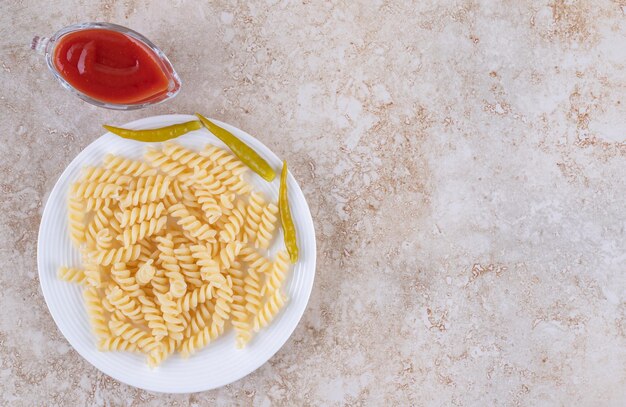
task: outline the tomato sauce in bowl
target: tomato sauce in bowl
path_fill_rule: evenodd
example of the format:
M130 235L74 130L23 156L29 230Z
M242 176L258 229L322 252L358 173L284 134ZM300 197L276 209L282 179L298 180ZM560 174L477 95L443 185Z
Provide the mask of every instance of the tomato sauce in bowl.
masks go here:
M73 32L62 36L54 49L53 62L60 75L77 90L95 99L111 103L134 104L157 97L168 90L168 78L159 64L157 55L148 48L133 38L118 32L99 29L93 29Z
M105 23L87 23L63 28L50 39L35 37L32 48L45 53L49 67L62 84L83 99L95 105L115 109L126 110L140 108L166 100L175 96L180 88L181 82L168 59L157 47L139 33L117 25Z

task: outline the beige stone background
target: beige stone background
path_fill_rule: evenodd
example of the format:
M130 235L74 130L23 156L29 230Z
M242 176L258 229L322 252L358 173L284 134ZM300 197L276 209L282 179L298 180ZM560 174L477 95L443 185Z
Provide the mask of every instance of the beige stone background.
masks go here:
M5 0L0 3L0 209L0 290L0 406L62 405L163 406L212 405L624 406L626 401L626 1L372 1L169 1ZM36 252L38 226L46 198L59 175L76 154L99 135L104 122L121 124L148 115L200 111L250 132L289 162L308 200L316 226L319 256L316 280L308 309L289 342L266 364L244 379L217 390L189 395L161 395L138 390L110 379L81 358L60 334L46 308L37 279ZM68 24L92 20L116 22L140 31L165 50L185 83L179 97L166 104L130 113L107 111L85 104L62 89L28 45L34 34L48 35Z

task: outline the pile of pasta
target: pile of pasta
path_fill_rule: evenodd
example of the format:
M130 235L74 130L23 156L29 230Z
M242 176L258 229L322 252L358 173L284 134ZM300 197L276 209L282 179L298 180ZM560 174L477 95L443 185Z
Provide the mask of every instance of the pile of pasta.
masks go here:
M85 167L80 180L71 186L69 201L69 227L71 239L81 249L82 268L60 267L60 279L84 285L85 304L94 333L98 339L98 348L103 351L128 351L145 353L150 367L156 366L177 350L185 358L213 341L232 325L236 335L236 346L241 349L252 339L253 334L269 324L288 300L281 289L291 265L286 250L279 251L273 259L266 254L277 229L278 207L252 188L243 178L248 168L231 152L209 144L201 151L190 150L174 143L164 143L162 150L149 149L143 162L107 154L102 167Z

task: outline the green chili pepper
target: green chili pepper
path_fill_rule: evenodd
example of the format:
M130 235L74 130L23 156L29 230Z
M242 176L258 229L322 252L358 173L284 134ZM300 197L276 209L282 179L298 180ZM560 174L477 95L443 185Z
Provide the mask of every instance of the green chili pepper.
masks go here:
M290 257L291 263L297 263L299 252L297 244L296 232L290 210L287 189L287 177L288 171L287 166L287 162L283 160L283 166L281 174L279 192L279 211L284 233L284 242Z
M105 125L103 127L110 132L115 134L123 138L144 142L160 142L172 139L178 137L191 131L200 129L202 127L199 121L194 120L188 122L177 124L155 129L137 130L133 130L116 127Z
M239 159L256 173L269 182L275 179L276 175L272 167L254 150L231 133L224 129L216 125L197 112L196 115L205 127L219 139L227 145L230 149Z

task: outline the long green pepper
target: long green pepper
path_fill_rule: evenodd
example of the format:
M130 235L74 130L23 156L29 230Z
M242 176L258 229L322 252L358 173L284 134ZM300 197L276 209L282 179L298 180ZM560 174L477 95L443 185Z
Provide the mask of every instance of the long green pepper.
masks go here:
M287 177L288 173L287 162L283 160L283 166L281 174L279 192L279 211L284 233L284 242L290 257L291 263L295 263L298 261L299 251L297 244L297 239L295 227L291 214L288 198L287 183Z
M161 142L176 138L191 131L200 129L202 127L200 122L196 120L155 129L137 130L132 130L106 125L103 126L106 130L123 138L144 142Z
M253 149L231 133L215 124L197 112L196 115L207 129L228 146L233 153L246 165L256 173L269 182L273 181L276 176L274 169Z

